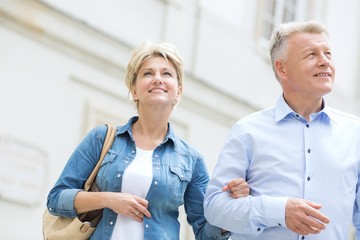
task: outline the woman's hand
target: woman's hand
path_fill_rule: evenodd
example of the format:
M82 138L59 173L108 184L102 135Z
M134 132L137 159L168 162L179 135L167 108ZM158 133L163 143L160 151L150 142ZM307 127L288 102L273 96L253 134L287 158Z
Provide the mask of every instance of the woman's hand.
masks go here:
M237 179L232 179L226 186L221 189L224 191L229 191L231 197L235 198L245 197L249 195L250 191L250 189L247 182L242 178L235 178Z
M114 211L118 214L125 216L130 217L139 222L142 222L144 217L150 218L151 216L150 212L147 209L148 205L148 201L135 195L127 193L119 193L111 192L113 193L109 193L108 206Z

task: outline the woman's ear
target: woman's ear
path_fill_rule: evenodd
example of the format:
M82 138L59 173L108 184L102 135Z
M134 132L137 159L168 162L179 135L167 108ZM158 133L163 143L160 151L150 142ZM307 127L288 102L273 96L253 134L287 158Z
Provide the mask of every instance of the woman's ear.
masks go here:
M182 86L179 86L178 89L176 100L179 101L182 95Z
M130 90L133 100L136 101L138 100L138 97L137 92L134 86L131 88L131 92Z

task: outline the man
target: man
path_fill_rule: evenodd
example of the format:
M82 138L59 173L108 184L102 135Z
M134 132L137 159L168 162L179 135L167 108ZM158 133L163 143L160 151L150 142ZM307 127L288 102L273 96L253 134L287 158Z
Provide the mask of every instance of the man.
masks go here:
M360 169L360 120L354 116L342 112L329 107L323 97L333 89L335 73L326 27L322 24L316 22L292 23L281 24L270 39L270 55L274 72L283 90L283 94L275 105L246 117L237 122L231 130L222 150L207 189L204 205L206 217L210 223L231 231L233 240L295 240L300 239L323 240L347 240L352 219L356 230L356 238L360 240L360 216L359 212L360 196L358 189ZM234 199L220 190L229 180L238 177L246 178L251 190L250 195L243 198Z

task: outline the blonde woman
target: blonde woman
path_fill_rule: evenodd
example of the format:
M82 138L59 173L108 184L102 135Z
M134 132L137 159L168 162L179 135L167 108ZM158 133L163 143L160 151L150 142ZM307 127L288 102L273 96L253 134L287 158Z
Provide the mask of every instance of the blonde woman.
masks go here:
M138 115L131 118L126 125L117 127L117 132L114 143L105 158L98 174L96 181L102 192L87 192L81 191L82 186L95 165L100 153L106 130L106 126L99 126L90 131L71 156L57 183L51 191L48 198L48 207L53 214L71 217L81 213L104 208L103 216L91 238L104 240L127 239L136 240L151 239L162 240L166 239L173 240L179 239L178 208L184 204L188 222L192 226L196 239L228 239L230 233L212 225L208 224L204 216L203 205L204 196L209 177L202 155L190 145L176 136L169 121L170 115L182 96L184 74L182 61L173 45L166 43L157 44L147 43L134 50L127 67L126 84L138 110ZM230 190L233 197L245 196L250 192L246 182L241 179L236 179L228 183L224 190Z

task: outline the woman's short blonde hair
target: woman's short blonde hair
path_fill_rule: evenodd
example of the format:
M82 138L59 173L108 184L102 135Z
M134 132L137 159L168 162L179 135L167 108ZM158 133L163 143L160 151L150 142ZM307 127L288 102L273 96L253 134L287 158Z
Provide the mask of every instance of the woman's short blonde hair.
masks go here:
M183 88L184 72L183 63L181 58L176 47L169 43L160 43L156 44L149 41L143 43L140 47L136 48L132 51L131 57L129 61L127 66L127 70L125 80L125 82L130 92L132 88L136 83L137 74L143 62L148 59L152 57L158 57L158 56L162 57L173 64L175 68L179 87Z

